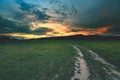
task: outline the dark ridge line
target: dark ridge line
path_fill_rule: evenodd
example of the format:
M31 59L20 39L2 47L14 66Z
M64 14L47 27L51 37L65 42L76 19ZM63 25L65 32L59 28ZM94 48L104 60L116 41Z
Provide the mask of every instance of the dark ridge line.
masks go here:
M120 40L120 36L106 36L94 35L90 35L86 36L82 35L71 35L73 36L69 36L55 37L43 38L31 39L27 39L30 40ZM5 36L0 36L0 40L27 40L23 38L21 37L17 37L19 38L15 37Z

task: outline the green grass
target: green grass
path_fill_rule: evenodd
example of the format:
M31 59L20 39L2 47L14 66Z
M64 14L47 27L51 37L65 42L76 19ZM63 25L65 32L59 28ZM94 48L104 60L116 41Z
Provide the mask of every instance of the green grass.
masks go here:
M106 60L110 63L116 66L117 66L117 67L120 72L120 61L119 63L120 59L120 41L116 40L80 40L82 41L76 40L78 41L68 41L71 42L73 44L77 44L81 46L83 46L87 48L92 50L97 53Z
M38 41L40 40L36 40L34 41L1 41L0 44L0 80L69 80L72 75L73 75L74 59L73 55L74 56L76 55L74 50L63 41L59 42L60 41L51 41L47 40L43 41L44 40ZM58 78L57 79L55 78L58 74Z
M0 41L0 80L70 80L70 79L73 75L74 71L73 71L75 59L76 54L77 55L75 50L67 44L78 44L78 45L86 47L94 51L104 58L104 59L118 67L118 70L120 70L120 62L119 64L120 58L120 41L106 41L98 40L100 41L95 40L91 41L87 40L30 40L26 41L10 40L6 40L4 41Z

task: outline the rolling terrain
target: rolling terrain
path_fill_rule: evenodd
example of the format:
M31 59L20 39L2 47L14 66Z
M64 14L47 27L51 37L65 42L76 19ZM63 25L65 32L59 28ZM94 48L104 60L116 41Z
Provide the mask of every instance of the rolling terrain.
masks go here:
M119 80L120 78L120 63L119 65L120 57L120 51L119 49L120 45L120 41L118 40L69 40L55 40L47 39L39 40L41 39L33 40L17 40L3 39L5 40L0 40L0 80L88 80L86 79L93 80Z

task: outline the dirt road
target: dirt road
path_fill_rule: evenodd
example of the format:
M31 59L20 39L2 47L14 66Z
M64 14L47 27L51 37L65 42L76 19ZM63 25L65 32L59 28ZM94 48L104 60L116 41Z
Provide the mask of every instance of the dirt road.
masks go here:
M87 49L87 48L76 45L70 45L74 48L72 49L75 49L78 55L76 58L76 60L74 70L74 76L70 79L73 80L120 80L120 72L118 71L117 71L115 66L109 63L104 59L98 55L98 54L91 50Z

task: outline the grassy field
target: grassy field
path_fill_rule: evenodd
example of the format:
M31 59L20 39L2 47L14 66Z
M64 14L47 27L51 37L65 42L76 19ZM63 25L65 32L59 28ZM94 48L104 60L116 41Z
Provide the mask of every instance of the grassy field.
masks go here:
M0 41L0 80L70 80L71 76L72 77L74 68L75 56L77 55L75 50L67 44L75 44L86 47L94 51L104 58L104 59L118 67L118 70L120 70L120 62L119 64L120 58L120 41L99 41L95 40L91 41L85 40L35 40L23 41L11 40L8 40L4 41Z
M48 41L50 40L45 41L41 40L43 41L35 40L37 41L0 41L0 80L70 80L70 79L73 74L74 61L74 57L72 57L76 55L74 50L63 41Z
M85 47L91 50L92 50L98 54L110 63L116 66L117 66L117 67L120 72L120 61L119 63L120 59L120 41L116 40L115 41L113 40L76 40L78 41L74 40L76 41L67 41L72 44L77 44L77 45Z

